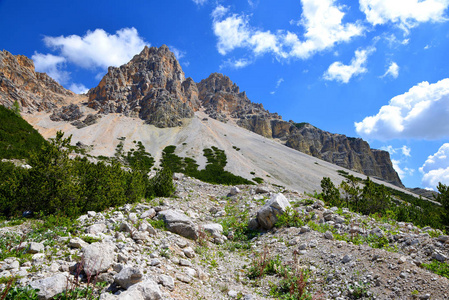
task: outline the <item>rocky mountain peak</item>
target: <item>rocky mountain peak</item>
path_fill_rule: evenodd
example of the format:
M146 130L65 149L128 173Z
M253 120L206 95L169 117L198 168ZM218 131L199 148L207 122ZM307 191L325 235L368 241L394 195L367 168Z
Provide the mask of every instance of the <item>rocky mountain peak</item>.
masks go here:
M264 108L262 104L254 103L249 100L245 92L241 92L238 86L230 80L230 78L222 74L217 73L213 73L206 79L202 80L197 84L199 93L199 98L203 107L208 115L213 118L222 121L226 121L230 118L236 118L241 119L257 117L270 118L281 118L276 114L271 114L266 110Z
M36 111L47 111L52 109L61 104L64 104L67 96L74 96L74 93L64 88L54 80L44 73L35 72L34 64L32 60L22 55L14 55L4 49L0 54L0 104L11 108L16 100L22 110L31 112Z
M192 79L186 79L181 67L174 54L164 45L159 48L145 46L141 53L137 55L128 63L119 67L110 67L98 86L89 91L89 106L104 114L113 113L122 113L128 116L139 117L158 127L173 127L181 124L183 118L191 118L200 105L198 99L198 92Z

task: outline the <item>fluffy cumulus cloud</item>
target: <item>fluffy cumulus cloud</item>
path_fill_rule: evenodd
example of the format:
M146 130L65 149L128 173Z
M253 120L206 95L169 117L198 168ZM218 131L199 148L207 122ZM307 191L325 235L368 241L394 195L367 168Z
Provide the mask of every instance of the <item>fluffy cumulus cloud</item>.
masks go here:
M387 70L382 77L390 76L394 78L397 78L399 74L399 66L394 62L392 62L389 66Z
M381 25L390 22L396 24L401 28L406 31L420 23L425 22L438 22L446 20L444 13L449 5L449 0L360 0L360 10L365 13L367 21L373 25Z
M449 183L449 143L444 143L434 155L430 155L420 169L423 174L422 183L424 187L435 190L439 182L448 185Z
M45 44L49 47L60 52L60 56L64 57L67 61L86 69L102 68L104 69L110 66L119 66L129 61L135 54L141 52L146 43L139 35L135 28L124 28L119 30L114 34L108 33L102 29L97 29L93 31L89 31L83 36L75 35L54 37L46 36L44 39Z
M433 84L424 81L413 87L407 92L391 99L388 105L382 106L377 115L365 117L363 121L355 123L355 127L358 134L363 137L384 140L400 138L437 139L449 137L449 77Z
M33 61L35 66L35 70L39 72L44 72L52 78L60 83L66 83L70 77L70 73L63 70L66 59L61 56L57 56L50 54L44 54L35 52L32 56Z
M355 57L351 61L351 65L345 65L340 62L335 62L331 64L326 72L324 73L323 78L327 80L333 80L338 81L344 83L348 83L352 77L367 72L366 63L368 55L372 53L376 49L372 48L367 48L369 49L359 50L355 51Z
M242 48L249 49L255 57L269 52L279 58L295 58L306 59L317 52L331 48L338 43L350 41L353 37L361 35L365 29L358 23L343 23L343 18L345 14L342 7L335 4L333 0L302 0L302 4L303 10L300 21L295 22L304 29L304 35L301 39L296 33L283 30L278 30L274 32L267 30L262 30L255 28L250 25L250 17L243 14L231 14L228 8L220 5L212 12L213 24L213 31L217 38L217 49L220 54L225 55L237 48Z
M77 94L83 94L87 93L89 89L82 84L72 83L69 88L71 91Z

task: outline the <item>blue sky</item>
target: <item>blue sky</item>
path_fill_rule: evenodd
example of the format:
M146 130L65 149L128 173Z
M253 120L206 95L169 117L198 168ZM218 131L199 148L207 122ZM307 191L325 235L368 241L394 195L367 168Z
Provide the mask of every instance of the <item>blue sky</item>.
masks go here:
M118 66L127 62L146 45L158 47L165 43L176 54L186 75L198 82L213 72L220 72L228 76L244 90L252 101L260 103L271 112L278 112L284 119L310 123L321 129L367 140L373 148L388 150L404 184L409 187L435 188L438 182L449 184L449 30L449 0L292 0L274 1L250 0L228 1L213 0L131 1L30 1L0 0L0 47L14 54L22 54L33 58L37 71L46 72L67 88L79 93L96 86L111 65Z

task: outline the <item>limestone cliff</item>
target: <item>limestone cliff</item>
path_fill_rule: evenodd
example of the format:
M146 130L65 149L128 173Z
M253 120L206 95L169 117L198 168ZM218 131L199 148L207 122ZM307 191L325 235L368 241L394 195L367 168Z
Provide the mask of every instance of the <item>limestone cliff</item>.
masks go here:
M159 48L153 47L146 47L128 63L119 67L110 67L98 86L89 91L89 107L96 109L101 113L121 113L128 116L139 117L158 127L172 127L181 125L181 119L193 117L194 111L199 108L198 93L196 85L191 78L185 79L184 73L173 53L164 45Z
M213 118L222 121L226 121L230 118L236 119L238 125L259 134L268 137L272 137L270 120L281 118L275 113L270 113L264 109L263 105L251 102L247 97L245 92L240 92L239 87L226 76L217 73L213 73L207 78L198 83L199 98L203 107L208 115Z
M58 106L67 102L67 96L74 96L74 93L64 88L54 80L44 73L35 72L34 64L32 60L22 55L13 55L4 49L0 54L0 105L11 108L16 100L22 110L31 112L38 111L48 111Z
M262 105L253 103L248 99L245 92L240 92L240 88L226 76L215 73L198 83L199 98L206 113L211 117L223 121L233 118L238 125L266 137L279 139L287 146L313 156L335 164L345 168L353 170L369 176L379 178L396 185L402 186L400 179L393 167L388 152L384 151L371 149L366 141L358 138L350 138L340 134L333 134L319 129L309 124L301 123L285 122L277 113L271 113L264 109Z
M335 164L361 173L369 176L378 178L401 187L402 185L401 181L391 162L389 153L386 151L371 149L367 142L359 138L351 138L344 135L330 133L317 128L309 124L302 124L298 127L293 123L289 134L283 136L286 140L286 145L292 148Z

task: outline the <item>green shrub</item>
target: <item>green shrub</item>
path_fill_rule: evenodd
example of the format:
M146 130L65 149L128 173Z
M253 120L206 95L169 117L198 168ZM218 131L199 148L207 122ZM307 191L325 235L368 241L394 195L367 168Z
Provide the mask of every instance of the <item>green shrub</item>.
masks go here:
M166 147L163 152L161 164L168 168L173 172L180 172L205 182L216 184L236 185L243 184L253 184L253 182L224 170L227 163L227 159L224 150L221 150L216 147L207 148L203 149L203 153L207 160L207 164L204 170L198 170L198 165L194 159L190 158L184 158L180 157L175 154L176 146L171 145Z
M440 262L436 260L431 261L433 262L422 264L422 268L423 267L429 270L434 273L447 278L449 279L449 263L444 262Z
M173 178L172 171L168 167L164 165L160 171L152 178L151 178L149 182L149 186L147 190L147 197L151 196L162 197L169 197L173 194L175 190L175 186L173 182Z
M17 114L17 111L7 109L5 106L0 105L0 159L3 158L28 159L31 152L40 150L41 145L48 143L34 128Z

